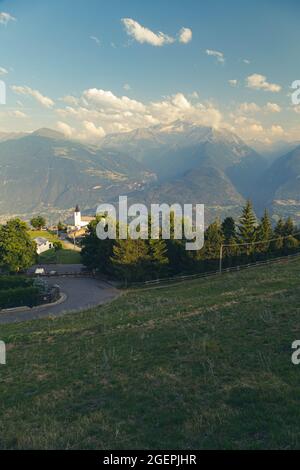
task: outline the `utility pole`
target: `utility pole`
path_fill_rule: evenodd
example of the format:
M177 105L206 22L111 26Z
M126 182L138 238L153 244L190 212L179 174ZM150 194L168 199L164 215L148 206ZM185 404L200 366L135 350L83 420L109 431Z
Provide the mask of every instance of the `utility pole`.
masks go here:
M219 271L221 275L222 273L222 266L223 250L223 244L221 244L220 249L219 265Z

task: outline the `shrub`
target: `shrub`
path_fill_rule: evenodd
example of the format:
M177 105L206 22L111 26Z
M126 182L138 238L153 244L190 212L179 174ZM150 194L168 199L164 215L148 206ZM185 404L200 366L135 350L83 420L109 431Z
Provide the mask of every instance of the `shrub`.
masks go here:
M18 287L4 290L0 290L0 309L11 308L22 306L32 307L39 304L40 292L38 288L30 286L32 287Z
M0 291L3 290L12 289L22 287L29 287L33 285L33 280L25 277L11 276L0 276Z

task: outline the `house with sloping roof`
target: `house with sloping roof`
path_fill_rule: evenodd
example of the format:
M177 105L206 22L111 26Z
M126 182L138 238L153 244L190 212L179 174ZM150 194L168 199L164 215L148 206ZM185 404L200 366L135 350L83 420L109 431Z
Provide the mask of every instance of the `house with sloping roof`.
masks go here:
M36 251L38 255L39 255L53 248L53 243L52 243L48 240L45 238L42 237L38 237L34 239L35 242L37 247Z

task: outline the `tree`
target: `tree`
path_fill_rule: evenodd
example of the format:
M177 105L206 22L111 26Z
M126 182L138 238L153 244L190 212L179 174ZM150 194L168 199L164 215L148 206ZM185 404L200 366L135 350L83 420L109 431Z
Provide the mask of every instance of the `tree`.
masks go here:
M36 244L32 241L27 232L28 229L26 224L19 219L14 219L9 221L4 225L0 227L0 267L4 270L10 272L18 272L26 269L35 263L37 258L36 249Z
M263 217L261 219L260 224L257 231L257 237L258 241L262 241L264 243L258 245L258 250L262 252L266 252L269 250L270 244L271 243L265 243L267 242L273 238L273 233L271 220L269 214L267 210L265 210L264 213Z
M60 252L63 248L63 245L61 241L56 241L53 243L53 247L55 251L56 262L58 262L58 256L59 250Z
M299 242L296 238L291 235L289 235L284 241L284 249L286 253L289 253L295 251L299 246Z
M284 224L283 229L283 236L288 237L286 236L291 236L294 234L295 230L294 222L293 221L291 217L288 217L288 218Z
M167 255L168 249L167 251L167 246L165 240L149 240L150 254L150 259L151 263L150 263L152 274L157 278L166 274L168 270L169 260Z
M66 226L60 221L59 220L57 227L58 231L62 232L66 230Z
M183 218L180 222L182 226L182 239L175 239L175 216L174 212L170 212L170 239L164 241L167 249L167 255L169 262L169 271L173 274L183 273L181 272L188 270L194 261L193 258L194 253L188 252L186 249L186 243L187 241L184 235L184 223Z
M218 259L219 257L221 244L223 244L224 240L223 233L219 221L216 221L209 225L205 233L205 241L204 250L206 259Z
M45 218L41 216L37 216L37 217L32 218L30 222L31 225L34 229L39 230L43 229L46 225L46 220Z
M279 218L279 219L275 227L274 232L277 237L285 236L284 235L284 223L282 219L283 218Z
M257 240L257 220L253 208L251 201L248 200L245 207L243 208L242 215L240 219L240 223L238 228L239 232L239 239L240 243L248 244L242 250L248 255L254 252L255 246L253 245Z
M88 225L88 230L81 243L82 249L81 255L83 264L90 269L107 273L111 272L111 257L113 253L113 247L115 243L115 240L108 239L104 240L99 239L96 232L97 226L101 219L99 215L97 218Z
M63 246L61 241L56 241L53 243L53 247L56 252L60 251L61 249L62 251Z
M232 217L228 217L224 219L224 220L221 227L222 233L223 233L224 243L228 244L230 240L235 239L237 234L236 233L236 225L234 220Z
M147 275L149 275L151 256L149 245L147 240L138 239L134 240L129 238L126 240L117 240L113 248L113 254L111 259L115 272L119 274L124 279L126 284L132 281L141 281L147 279Z

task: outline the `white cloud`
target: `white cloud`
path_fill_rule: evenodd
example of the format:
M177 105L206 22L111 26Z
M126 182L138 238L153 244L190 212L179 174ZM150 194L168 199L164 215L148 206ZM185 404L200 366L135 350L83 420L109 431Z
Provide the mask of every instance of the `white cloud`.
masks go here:
M0 76L3 75L4 75L8 74L8 70L2 67L0 67Z
M8 14L10 13L0 12L0 24L6 25L11 21L16 21L16 17L15 19L12 15Z
M234 79L230 79L229 81L228 79L228 83L231 85L229 86L236 87L238 86L238 80Z
M251 63L250 60L246 59L243 59L243 62L248 65Z
M4 116L10 118L24 119L29 117L23 112L19 110L11 110L13 111L8 111L5 113L1 114L1 116Z
M79 103L79 102L78 98L75 97L71 95L67 95L65 96L60 100L63 101L67 104L72 105L78 105Z
M167 124L177 120L183 120L203 125L212 126L216 128L220 126L222 119L222 113L210 103L206 104L200 103L191 104L182 93L177 93L177 94L169 97L163 101L151 103L148 108L151 115L161 123Z
M50 98L41 94L38 90L35 90L27 86L11 86L11 88L14 92L18 94L23 95L31 96L43 106L47 108L50 108L54 106L54 101Z
M101 42L100 39L96 36L90 36L90 39L96 43L99 47L101 46Z
M128 110L142 112L146 109L142 103L124 96L120 98L114 95L111 91L107 91L100 89L93 88L85 91L83 96L88 103L91 103L98 107L103 109L105 108L119 110Z
M19 118L27 118L27 116L24 112L17 110L16 110L12 112L13 116Z
M264 109L266 112L277 113L281 112L281 108L277 103L273 103L269 102L264 106Z
M249 133L256 134L260 134L264 132L264 129L262 125L260 124L255 123L249 126Z
M127 83L125 83L123 87L124 90L126 91L130 91L131 90L131 86Z
M184 28L184 27L180 30L179 35L179 42L186 44L192 41L192 38L193 34L191 29L189 28Z
M73 137L73 136L75 132L74 128L71 127L71 126L64 122L60 121L58 121L56 125L57 129L64 134L65 137L69 138Z
M256 140L263 141L270 143L279 138L285 138L289 136L282 127L282 126L278 124L274 124L270 126L257 120L252 117L246 116L238 116L230 115L233 120L233 124L229 129L234 132L246 141ZM260 108L262 111L266 108L264 107Z
M255 103L253 102L249 103L245 102L243 103L241 103L239 107L239 111L243 113L254 113L260 111L260 107Z
M78 97L79 105L69 106L56 110L62 121L69 124L72 120L72 126L77 127L73 137L84 140L95 141L105 134L115 132L127 132L139 128L145 127L146 128L155 125L167 125L177 120L184 120L195 124L219 127L222 121L222 114L215 106L210 103L203 104L199 100L198 95L194 95L190 99L182 93L178 93L164 98L163 100L147 103L143 103L124 97L119 97L115 95L110 91L94 89L84 91L80 99Z
M84 121L83 123L84 131L81 135L81 139L92 140L98 140L104 137L106 133L102 127L96 127L96 125L92 122L88 121Z
M169 44L174 43L174 39L166 34L161 32L156 33L138 23L138 22L130 18L123 18L121 21L125 27L126 33L140 43L147 43L154 46L159 47Z
M281 86L276 84L270 83L267 81L266 76L259 74L254 74L247 77L246 82L247 87L250 88L258 90L263 90L273 92L280 92L281 88Z
M271 132L272 136L281 137L286 134L285 133L285 132L281 125L272 125L270 132Z
M225 62L225 58L223 53L219 51L207 49L206 52L206 53L208 56L212 56L216 58L217 60L217 62L224 64Z

